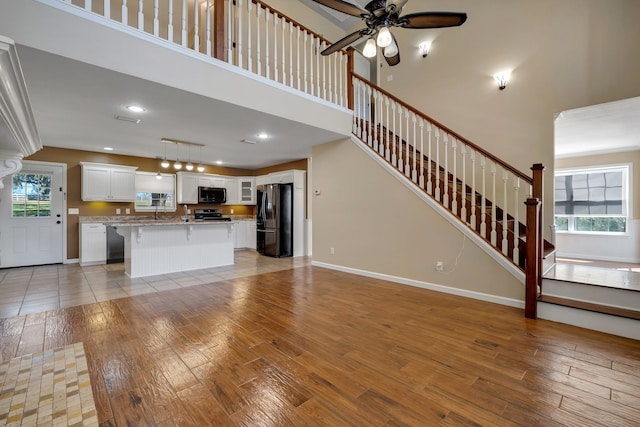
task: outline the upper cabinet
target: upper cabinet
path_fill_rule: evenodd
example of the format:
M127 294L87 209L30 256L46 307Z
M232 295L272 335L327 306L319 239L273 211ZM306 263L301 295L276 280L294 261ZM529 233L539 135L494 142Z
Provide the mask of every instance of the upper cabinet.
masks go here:
M255 177L237 177L238 199L238 204L242 204L253 205L256 203L255 198Z
M135 201L135 177L136 167L81 162L82 171L81 192L81 197L83 201L100 201L123 202L131 202Z
M198 196L199 174L184 172L177 172L177 204L198 204Z
M255 204L255 177L239 177L183 172L177 172L177 200L178 204L198 204L198 187L217 187L226 189L226 204L231 205L236 205L241 204L248 205Z

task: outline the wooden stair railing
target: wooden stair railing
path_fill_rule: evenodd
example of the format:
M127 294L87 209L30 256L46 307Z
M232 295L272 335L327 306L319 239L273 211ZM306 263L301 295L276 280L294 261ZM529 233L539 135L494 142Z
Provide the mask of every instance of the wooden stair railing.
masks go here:
M377 86L352 73L354 119L352 133L448 211L464 223L503 256L525 273L525 316L536 318L536 302L542 285L542 260L544 247L552 249L552 245L542 239L542 225L543 165L533 165L531 177L520 171Z

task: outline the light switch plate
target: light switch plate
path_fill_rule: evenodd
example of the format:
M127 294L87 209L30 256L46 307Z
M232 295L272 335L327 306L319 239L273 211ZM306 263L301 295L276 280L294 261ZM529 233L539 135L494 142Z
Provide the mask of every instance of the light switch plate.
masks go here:
M125 211L125 212L127 215L131 213L130 208L126 208Z
M120 208L116 208L116 215L120 215L121 214L121 210Z
M78 215L79 213L79 208L68 208L68 214L71 215Z

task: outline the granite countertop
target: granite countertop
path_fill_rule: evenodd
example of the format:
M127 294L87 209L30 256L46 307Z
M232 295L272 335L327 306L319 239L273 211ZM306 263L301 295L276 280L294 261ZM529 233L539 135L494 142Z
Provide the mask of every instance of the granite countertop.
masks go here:
M232 221L196 221L192 220L186 221L179 219L160 219L156 220L152 218L151 219L133 220L105 221L104 224L108 226L121 227L162 226L185 225L194 225L198 226L203 225L217 225L232 224Z
M215 223L220 222L225 223L229 221L197 221L193 219L193 215L189 215L189 221L183 221L181 216L162 215L161 214L157 220L152 216L130 215L126 216L120 215L115 216L79 216L79 223L106 223L109 225L121 225L125 224L138 225L159 225L182 224L188 223L189 224ZM256 220L256 216L246 215L226 215L233 221L247 221Z

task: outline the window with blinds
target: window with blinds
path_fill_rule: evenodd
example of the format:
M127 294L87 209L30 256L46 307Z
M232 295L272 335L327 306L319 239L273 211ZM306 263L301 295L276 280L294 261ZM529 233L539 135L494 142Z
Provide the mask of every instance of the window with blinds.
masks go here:
M555 218L558 231L575 232L621 233L626 232L628 197L629 166L612 166L599 168L564 171L557 171L555 175Z

